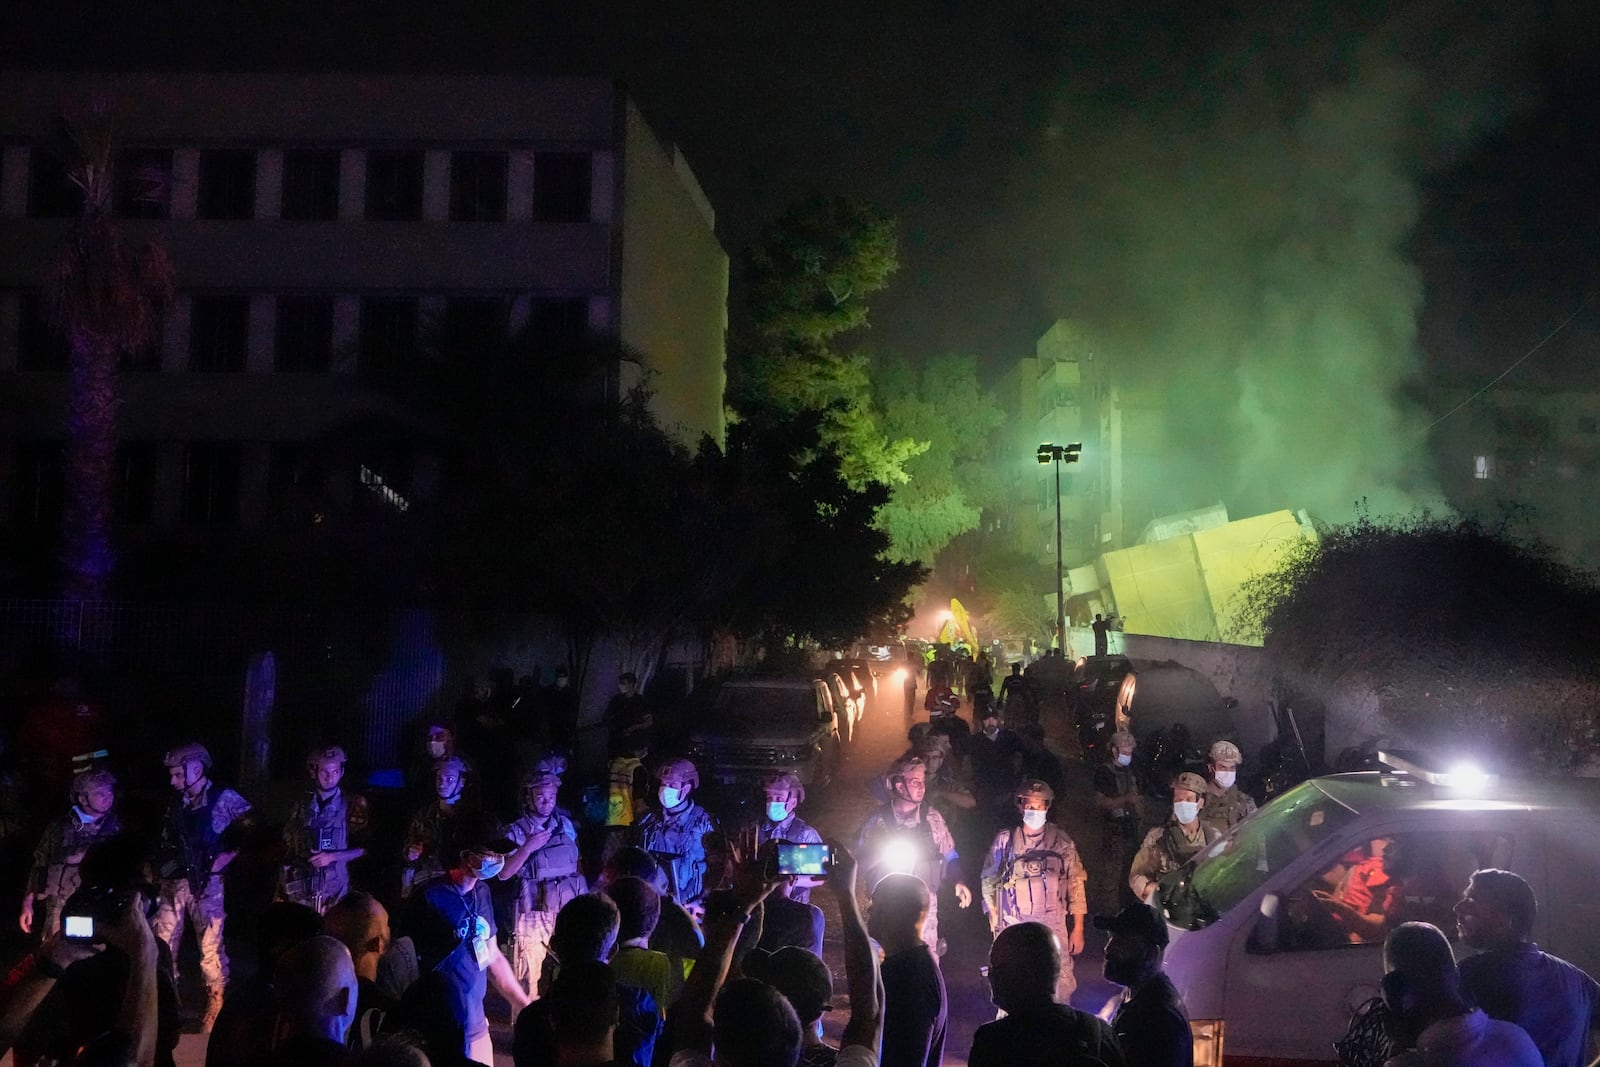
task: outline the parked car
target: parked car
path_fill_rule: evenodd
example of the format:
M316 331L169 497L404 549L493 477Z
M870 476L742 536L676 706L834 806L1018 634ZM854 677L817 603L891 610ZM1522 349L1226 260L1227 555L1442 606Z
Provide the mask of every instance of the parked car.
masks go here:
M753 781L772 768L794 771L807 786L825 784L837 770L841 754L840 722L827 686L819 679L774 679L732 679L720 685L709 706L701 711L689 733L689 753L704 777L727 784Z
M852 687L839 672L828 668L819 677L827 688L835 710L838 714L840 739L846 744L852 744L856 738L860 723L864 715L864 707L857 699Z
M1401 921L1432 921L1455 940L1454 906L1474 869L1498 866L1526 877L1540 902L1534 940L1543 948L1594 974L1600 966L1600 904L1593 890L1600 881L1600 781L1572 778L1516 781L1466 771L1432 772L1387 753L1387 769L1313 778L1282 794L1198 855L1192 866L1163 877L1160 903L1172 936L1164 966L1185 1000L1195 1037L1196 1067L1241 1063L1337 1063L1331 1042L1344 1033L1353 1009L1378 993L1384 936Z

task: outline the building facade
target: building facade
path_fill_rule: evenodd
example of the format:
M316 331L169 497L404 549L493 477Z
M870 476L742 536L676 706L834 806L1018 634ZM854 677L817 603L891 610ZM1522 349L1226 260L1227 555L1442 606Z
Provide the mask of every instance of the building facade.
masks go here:
M714 213L681 154L652 131L623 86L598 78L0 73L0 485L0 526L48 522L60 504L66 354L46 315L41 291L80 201L66 176L56 132L60 118L106 100L116 117L116 210L134 243L155 236L173 259L179 289L157 345L125 358L118 504L123 521L134 526L246 524L271 512L285 483L304 477L307 449L338 426L390 414L391 402L363 385L364 369L413 358L430 323L463 323L506 332L527 327L536 343L553 347L595 336L642 355L643 369L620 360L603 387L615 395L644 384L656 419L685 444L722 437L728 259L716 235ZM399 507L438 474L399 449L321 476Z

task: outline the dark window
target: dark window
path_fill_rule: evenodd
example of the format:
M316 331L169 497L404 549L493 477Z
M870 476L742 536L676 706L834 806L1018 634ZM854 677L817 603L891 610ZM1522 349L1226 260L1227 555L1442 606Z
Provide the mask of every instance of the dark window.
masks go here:
M405 366L415 357L418 346L418 301L413 297L366 297L361 304L358 372L362 374L381 373Z
M368 221L416 221L422 217L424 161L423 152L412 150L373 150L367 155L365 211Z
M503 221L506 213L507 155L502 152L459 151L452 154L450 217L452 221Z
M18 444L13 451L13 489L11 519L14 524L24 526L51 527L59 525L64 503L65 476L64 469L64 446L58 442L32 442Z
M128 218L166 218L169 213L172 164L172 152L166 149L144 148L124 148L117 151L115 166L114 210L117 215Z
M214 149L202 151L199 156L197 218L233 220L249 219L254 216L256 174L256 152L246 149Z
M284 153L281 217L293 221L329 221L337 219L339 202L340 154L338 150L306 149L291 149Z
M20 371L65 371L69 364L69 351L67 343L57 323L53 320L42 294L34 292L20 295L17 366Z
M493 297L458 297L447 300L441 331L441 346L454 358L489 358L502 348L506 339L507 321L507 307L503 300Z
M587 222L590 218L591 188L591 159L589 153L536 153L534 164L534 218L539 221L562 222Z
M240 477L242 450L239 445L193 444L185 447L182 488L181 517L185 523L207 524L226 523L237 520L239 508Z
M236 372L245 370L249 333L249 296L236 294L196 295L192 301L189 370L207 372Z
M144 525L151 521L154 509L157 445L149 442L126 442L118 446L116 462L115 507L118 520L129 525Z
M587 300L581 299L534 299L530 313L529 328L535 344L541 349L557 349L569 347L582 341L589 333Z
M319 296L280 297L277 304L275 369L281 372L308 371L327 371L331 365L333 324L333 298Z
M80 213L84 202L82 190L69 178L64 160L55 150L41 146L34 146L31 152L27 212L30 217L41 218L74 217Z

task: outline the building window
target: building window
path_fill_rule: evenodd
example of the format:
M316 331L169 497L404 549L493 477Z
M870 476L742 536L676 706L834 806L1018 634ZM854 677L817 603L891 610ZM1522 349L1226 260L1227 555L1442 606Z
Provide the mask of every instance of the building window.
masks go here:
M19 309L17 367L19 371L65 371L69 364L69 348L66 340L47 308L43 293L32 292L22 294Z
M1494 466L1492 457L1483 454L1475 455L1474 462L1473 475L1475 480L1491 480L1494 476Z
M203 219L234 220L251 219L254 214L256 171L256 152L246 149L210 149L199 153L198 189L196 209L197 217Z
M505 301L497 297L455 297L447 301L440 333L441 347L454 357L489 358L504 347L509 316Z
M590 220L592 168L589 153L536 153L534 161L534 218L539 221L554 222L586 222Z
M166 149L146 148L122 148L117 151L115 165L114 212L123 218L166 218L169 214L172 165L172 152Z
M452 221L504 221L506 212L507 172L508 154L501 152L460 151L452 153L450 217Z
M277 304L275 359L275 370L282 372L326 372L331 365L333 326L333 298L321 296L279 297Z
M399 297L365 297L361 301L358 373L363 375L382 374L407 365L415 358L418 348L418 302L415 298Z
M366 219L373 221L418 221L422 217L424 161L423 152L415 150L375 150L368 152L366 178Z
M242 447L230 444L191 444L184 447L181 511L182 522L196 524L217 524L234 522L238 517Z
M74 217L81 213L84 201L83 192L69 177L65 163L57 153L43 146L33 146L31 153L27 213L32 218L53 218Z
M587 299L534 299L530 310L529 329L536 348L541 351L559 351L581 343L589 333Z
M64 446L58 442L29 442L16 445L13 452L11 519L18 526L59 527L64 503L65 482L64 465Z
M130 525L145 525L151 522L154 510L157 445L149 442L125 442L118 446L116 461L115 506L118 521Z
M309 149L291 149L284 152L281 218L292 221L331 221L337 219L339 202L340 154L337 150Z
M249 333L249 297L241 294L196 295L192 301L189 370L200 372L238 372L245 370Z

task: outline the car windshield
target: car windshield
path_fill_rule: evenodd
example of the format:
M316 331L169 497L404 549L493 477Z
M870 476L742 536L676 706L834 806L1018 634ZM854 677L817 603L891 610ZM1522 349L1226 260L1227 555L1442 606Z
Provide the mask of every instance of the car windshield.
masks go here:
M1312 782L1306 782L1267 805L1198 855L1190 887L1205 902L1205 912L1219 917L1251 895L1267 878L1357 818L1355 812L1328 796Z
M815 692L809 687L801 688L750 686L723 689L718 695L714 704L714 720L745 728L801 727L808 728L815 722L818 710Z

